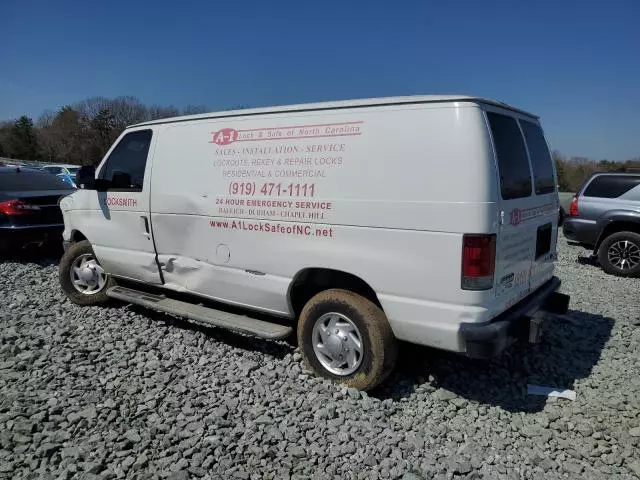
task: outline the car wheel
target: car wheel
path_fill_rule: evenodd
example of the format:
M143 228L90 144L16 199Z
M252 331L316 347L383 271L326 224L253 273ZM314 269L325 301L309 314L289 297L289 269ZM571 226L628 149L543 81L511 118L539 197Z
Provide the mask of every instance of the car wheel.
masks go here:
M640 275L640 235L633 232L624 231L612 234L604 239L598 250L598 260L603 269L608 273L615 275L629 277Z
M350 291L334 289L321 292L309 300L300 314L297 336L306 363L318 375L361 390L370 390L382 383L393 369L397 355L396 341L383 311L371 301Z
M559 209L558 222L558 227L560 227L563 225L565 216L563 208L561 208Z
M96 258L89 241L84 240L71 245L62 257L59 267L59 281L62 289L70 301L79 305L101 305L108 302L109 298L106 294L109 287L113 285L113 281L100 265Z

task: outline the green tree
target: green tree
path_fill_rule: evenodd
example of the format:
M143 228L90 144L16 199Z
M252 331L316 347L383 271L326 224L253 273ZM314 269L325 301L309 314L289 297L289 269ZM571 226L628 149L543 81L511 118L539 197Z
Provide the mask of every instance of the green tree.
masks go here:
M75 109L68 105L61 108L52 120L51 131L56 147L59 160L66 163L72 163L76 164L81 163L83 156L83 151L86 147L84 131L84 126L78 113Z
M11 131L13 126L13 122L0 122L0 156L7 157L11 157L10 150L10 139Z
M28 116L21 116L14 124L10 132L9 138L12 157L27 160L34 160L38 158L38 144L36 134L34 130L33 121Z
M101 108L98 112L89 122L89 125L93 139L91 147L91 161L96 161L103 157L118 134L118 130L116 130L114 117L108 108Z
M561 153L557 151L552 151L552 157L555 164L559 191L570 191L570 186L567 178L566 167L566 159Z

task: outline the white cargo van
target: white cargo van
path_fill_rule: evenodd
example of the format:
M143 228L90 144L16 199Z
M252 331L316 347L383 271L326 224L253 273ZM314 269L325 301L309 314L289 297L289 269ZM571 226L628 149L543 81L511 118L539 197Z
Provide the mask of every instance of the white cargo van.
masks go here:
M316 373L361 389L374 388L394 367L397 339L483 358L498 354L517 337L537 341L543 312L566 312L569 298L556 292L560 282L553 276L556 253L558 206L554 166L537 117L496 101L460 96L419 96L335 102L205 114L146 122L126 129L97 168L85 167L78 174L79 191L63 199L65 254L60 265L60 284L70 300L81 305L99 304L113 298L264 338L285 338L295 332L306 361ZM246 308L246 315L225 307L219 303Z

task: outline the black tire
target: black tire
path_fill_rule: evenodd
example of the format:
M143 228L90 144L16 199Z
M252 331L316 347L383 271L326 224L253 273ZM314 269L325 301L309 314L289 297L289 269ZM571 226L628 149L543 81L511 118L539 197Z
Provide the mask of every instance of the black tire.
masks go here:
M78 305L88 306L91 305L104 305L111 299L105 294L109 287L114 285L113 279L107 275L105 284L102 289L95 293L89 294L85 294L80 292L75 288L70 275L73 262L79 257L83 255L92 255L95 259L95 255L89 241L85 240L71 244L62 257L59 266L59 282L63 291L70 301Z
M558 227L560 227L562 226L564 222L565 214L563 209L562 206L559 210L558 221Z
M371 390L384 381L394 368L397 356L397 346L396 341L383 311L368 299L349 291L337 289L331 289L322 292L311 298L304 307L300 315L297 333L298 343L308 366L320 376L327 378L360 390ZM362 354L359 368L348 375L336 375L323 366L314 351L312 338L314 325L324 315L330 313L336 313L346 317L358 328L362 341Z
M640 234L634 232L624 231L612 234L605 238L600 245L598 249L598 259L600 264L604 271L610 274L625 277L635 277L640 276L640 261L638 261L637 252L640 252ZM637 264L630 268L623 268L615 263L615 255L612 254L619 249L615 246L620 246L620 242L627 242L627 255L632 254L630 260L636 260Z

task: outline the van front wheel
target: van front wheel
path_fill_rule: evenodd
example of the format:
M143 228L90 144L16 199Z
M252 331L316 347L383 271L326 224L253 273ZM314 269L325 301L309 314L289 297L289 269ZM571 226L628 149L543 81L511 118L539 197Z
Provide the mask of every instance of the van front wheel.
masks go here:
M383 311L368 299L349 291L337 289L330 289L317 294L306 304L301 313L298 326L298 341L306 362L312 370L321 376L361 390L371 390L385 380L394 367L397 355L396 341Z
M106 293L113 282L111 278L102 268L98 262L89 241L84 240L79 242L72 244L64 254L59 265L59 281L62 289L70 301L76 304L85 306L90 305L101 305L106 303L110 300Z

